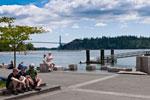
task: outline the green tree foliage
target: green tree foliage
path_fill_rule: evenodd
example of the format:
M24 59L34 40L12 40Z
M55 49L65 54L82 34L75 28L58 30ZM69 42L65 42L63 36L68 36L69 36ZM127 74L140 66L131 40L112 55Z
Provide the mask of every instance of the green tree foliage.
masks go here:
M46 31L41 28L27 26L23 26L15 25L13 24L15 19L15 18L2 17L1 19L0 17L0 23L5 23L8 25L4 26L0 26L0 33L1 31L0 37L1 39L1 43L5 43L9 45L9 46L13 48L14 52L14 67L16 64L16 51L19 46L19 44L23 43L26 40L30 40L29 35L37 33L38 35L38 33L42 33Z
M150 49L150 37L145 37L129 36L120 36L116 37L109 37L95 38L91 38L87 39L89 38L81 39L76 39L69 43L62 46L62 49L67 50L65 49L70 50L77 50L92 49Z
M1 37L0 40L0 51L12 51L12 48L10 48L8 43L6 43L2 42Z
M32 45L34 44L29 43L27 44L25 44L26 50L35 50L34 46Z

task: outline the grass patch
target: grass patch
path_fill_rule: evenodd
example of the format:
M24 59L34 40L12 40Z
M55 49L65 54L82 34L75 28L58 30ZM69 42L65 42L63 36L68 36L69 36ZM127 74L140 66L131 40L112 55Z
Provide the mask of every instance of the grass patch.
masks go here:
M100 70L100 68L96 68L96 70Z
M2 89L6 88L6 82L5 82L1 80L0 81L0 89Z

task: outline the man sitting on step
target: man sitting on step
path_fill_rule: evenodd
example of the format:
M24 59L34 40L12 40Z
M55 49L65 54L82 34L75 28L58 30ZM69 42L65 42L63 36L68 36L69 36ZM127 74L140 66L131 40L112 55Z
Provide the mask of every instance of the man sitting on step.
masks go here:
M30 64L29 67L29 68L26 72L27 76L26 76L31 84L35 90L41 90L41 88L39 87L42 81L37 75L37 71L34 69L35 65L34 64Z
M32 89L30 87L28 78L26 78L27 75L25 71L26 69L26 67L25 66L21 66L20 68L20 72L17 74L24 77L25 79L25 83L27 84L23 87L25 87L24 90L25 92L32 91Z
M18 74L18 69L17 68L13 68L13 72L10 74L9 75L7 79L6 87L8 90L12 90L15 95L19 94L18 93L18 92L23 93L24 91L23 92L22 88L25 84L25 78L19 75ZM17 87L19 87L19 89L17 92Z

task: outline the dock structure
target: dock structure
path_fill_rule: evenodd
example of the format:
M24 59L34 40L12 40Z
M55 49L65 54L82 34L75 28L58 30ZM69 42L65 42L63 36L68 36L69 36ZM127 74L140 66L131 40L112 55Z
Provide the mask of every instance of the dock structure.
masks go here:
M90 50L88 50L90 49L86 50L86 62L88 66L90 63L99 64L104 64L109 62L113 63L116 61L113 59L114 57L113 58L114 52L113 48L111 51L111 55L112 57L108 59L108 58L105 57L105 50L104 49L100 50L100 56L98 60L96 61L91 61L90 58ZM112 61L111 62L111 60L112 60Z
M89 64L90 64L90 50L86 50L86 63Z
M132 57L144 55L150 55L150 51L134 51L136 52L131 52L123 53L112 55L104 56L107 58L112 58L112 57L117 59L122 58Z
M100 60L102 65L103 64L105 63L104 59L105 61L104 50L103 48L101 51L101 60Z
M114 50L112 48L111 50L111 54L109 55L105 55L105 50L103 49L99 51L101 52L100 53L99 60L95 61L91 61L90 58L90 50L86 50L86 63L88 64L93 63L97 64L95 63L99 64L110 63L115 64L113 63L117 62L117 59L130 57L134 57L144 55L150 55L150 51L140 51L130 52L124 53L114 54Z

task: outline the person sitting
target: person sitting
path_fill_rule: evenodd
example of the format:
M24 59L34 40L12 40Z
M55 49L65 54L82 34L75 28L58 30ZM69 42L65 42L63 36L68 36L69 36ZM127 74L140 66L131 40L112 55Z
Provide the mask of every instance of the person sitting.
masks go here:
M24 64L24 62L21 62L18 66L19 71Z
M30 64L29 67L29 68L26 72L27 76L26 76L31 84L35 90L41 90L41 88L39 87L42 81L39 77L38 78L37 71L34 69L35 65L34 64Z
M55 64L52 62L53 58L51 52L49 52L47 58L47 63L49 66L49 71L51 71L52 72L54 68Z
M8 78L7 79L6 87L7 89L12 91L13 93L13 94L17 95L18 93L18 92L23 93L25 92L22 90L22 88L25 84L25 78L19 75L18 74L18 69L17 68L13 68L13 72L9 74ZM17 91L17 87L19 86L19 90Z
M10 61L10 64L8 64L8 69L13 69L14 68L13 61Z
M27 90L32 91L32 89L30 87L28 78L26 78L26 74L27 75L25 71L27 69L25 68L27 67L23 66L21 67L20 68L21 71L17 74L24 77L25 77L25 81L26 85L24 87L26 88L24 89L27 93L29 91Z
M4 63L3 62L0 66L2 67L0 68L6 68L7 65Z
M47 56L45 53L43 56L43 62L44 64L47 63L46 55Z

